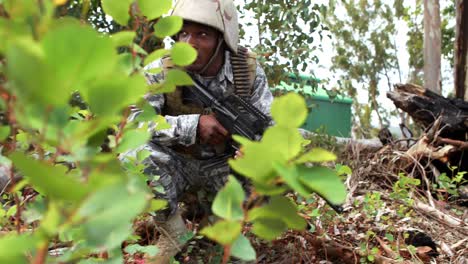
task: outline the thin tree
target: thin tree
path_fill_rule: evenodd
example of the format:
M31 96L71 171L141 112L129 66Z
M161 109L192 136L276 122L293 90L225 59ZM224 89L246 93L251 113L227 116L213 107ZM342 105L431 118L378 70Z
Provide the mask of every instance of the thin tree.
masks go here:
M456 97L468 101L468 89L465 89L468 85L467 63L468 59L468 9L466 6L466 1L462 0L457 0L456 7L456 35L455 48L454 65L454 81L455 85Z
M440 7L439 0L424 0L424 86L429 89L441 95L441 42L442 44L441 35L441 28Z

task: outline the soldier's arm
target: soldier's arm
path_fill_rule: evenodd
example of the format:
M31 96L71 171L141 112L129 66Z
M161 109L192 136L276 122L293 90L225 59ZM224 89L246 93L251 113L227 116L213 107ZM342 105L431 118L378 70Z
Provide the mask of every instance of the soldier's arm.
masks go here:
M196 114L192 114L190 115L182 115L174 116L166 115L164 116L171 128L161 130L157 130L157 126L150 126L152 134L152 142L166 146L171 146L177 144L188 146L194 144L196 141L197 128L200 115ZM145 98L154 109L157 114L161 114L165 103L164 95L160 94L146 95ZM145 73L145 76L149 84L157 83L162 81L164 77L160 74Z
M254 106L268 116L271 117L270 111L273 100L273 96L269 88L266 75L263 69L257 61L256 76L253 88L253 92L251 98L251 102L253 106Z

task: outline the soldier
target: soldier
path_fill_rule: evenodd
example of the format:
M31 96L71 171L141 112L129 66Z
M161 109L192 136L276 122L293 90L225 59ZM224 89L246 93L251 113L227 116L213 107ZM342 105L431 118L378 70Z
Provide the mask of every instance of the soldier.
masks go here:
M226 145L231 136L210 111L194 101L187 87L178 87L175 92L163 95L149 95L145 97L158 113L162 114L172 128L154 132L151 140L146 147L151 151L150 157L146 159L145 173L150 177L159 176L158 180L151 181L150 185L161 185L164 189L164 193L155 193L156 197L167 199L169 208L158 214L156 221L161 234L157 244L159 251L154 263L167 263L183 246L178 238L187 231L178 208L178 202L182 195L192 189L202 189L214 193L223 187L229 173L228 158L233 156ZM173 14L182 17L184 21L183 28L176 36L176 40L188 43L197 50L198 55L194 63L185 68L190 76L206 86L208 90L218 98L223 98L233 93L242 96L268 116L273 98L268 86L264 71L257 62L253 53L249 53L245 48L238 46L239 28L236 8L231 0L178 0L175 5ZM149 83L161 82L165 77L165 73L172 65L169 58L149 64L148 69L162 66L164 70L161 74L145 74Z

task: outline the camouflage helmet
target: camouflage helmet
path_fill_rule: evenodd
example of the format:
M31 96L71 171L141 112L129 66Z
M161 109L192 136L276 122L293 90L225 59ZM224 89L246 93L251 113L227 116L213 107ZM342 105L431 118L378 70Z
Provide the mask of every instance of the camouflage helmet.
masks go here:
M175 5L172 15L180 16L185 20L203 24L215 28L221 32L228 47L235 53L237 52L239 37L239 30L237 10L232 0L178 0Z

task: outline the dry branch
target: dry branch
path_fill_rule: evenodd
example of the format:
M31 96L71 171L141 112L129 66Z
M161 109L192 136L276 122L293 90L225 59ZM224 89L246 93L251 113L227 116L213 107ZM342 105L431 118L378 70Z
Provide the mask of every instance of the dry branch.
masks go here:
M446 213L444 213L434 207L432 207L423 203L419 201L415 201L413 205L414 208L423 212L431 216L436 218L442 222L450 226L456 227L460 227L468 231L468 229L463 221L452 216Z

